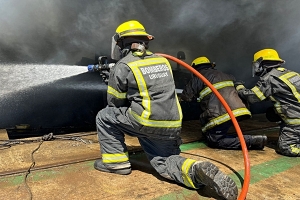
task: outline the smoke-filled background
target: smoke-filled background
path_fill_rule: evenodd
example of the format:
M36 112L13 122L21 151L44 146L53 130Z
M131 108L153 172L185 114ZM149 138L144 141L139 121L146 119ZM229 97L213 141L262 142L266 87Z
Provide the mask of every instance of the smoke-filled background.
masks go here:
M2 63L31 63L54 64L66 64L71 65L79 63L83 57L94 59L95 54L110 55L111 38L119 24L127 20L134 19L139 20L145 27L147 31L156 37L150 47L153 52L162 52L174 55L180 50L186 52L188 64L196 57L200 55L206 55L212 60L216 61L220 69L231 72L240 77L246 79L250 78L250 67L254 52L264 48L275 48L283 59L287 60L287 66L297 70L297 63L299 63L300 25L300 1L294 0L285 1L273 0L255 1L191 0L187 1L175 0L128 1L110 0L91 0L87 1L79 0L52 1L42 0L0 0L0 59Z
M257 79L251 77L251 63L255 52L264 48L273 48L277 50L281 58L286 60L286 67L299 72L298 65L300 61L300 1L296 0L281 1L277 0L254 0L250 1L242 0L238 1L232 0L190 0L186 1L178 0L153 0L149 1L117 0L69 0L59 1L37 0L0 0L0 76L2 95L13 91L16 99L18 90L24 91L24 87L38 87L42 90L41 84L47 84L64 81L64 87L73 81L68 82L71 76L79 76L87 69L74 66L81 65L93 64L97 55L110 55L111 38L119 24L125 21L133 19L140 21L145 27L147 32L155 36L155 40L150 43L150 50L175 56L178 51L184 51L186 55L186 62L189 63L198 56L207 56L211 61L215 61L218 69L235 75L237 79L245 81L245 86L252 87ZM59 98L68 94L64 93L63 95L57 94ZM57 73L57 69L64 69ZM9 101L5 97L5 102Z

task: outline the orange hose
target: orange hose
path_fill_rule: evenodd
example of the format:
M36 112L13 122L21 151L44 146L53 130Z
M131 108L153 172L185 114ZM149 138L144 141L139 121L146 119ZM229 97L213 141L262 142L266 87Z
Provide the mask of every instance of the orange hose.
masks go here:
M215 87L202 75L196 70L192 67L186 63L172 56L165 54L160 53L156 53L156 54L164 57L176 62L184 67L190 71L203 81L214 93L218 98L225 108L231 119L236 131L240 141L244 159L245 172L244 173L244 181L242 186L242 190L238 199L238 200L242 200L246 199L246 196L248 191L250 180L250 162L249 160L247 147L242 133L239 125L235 117L227 103Z

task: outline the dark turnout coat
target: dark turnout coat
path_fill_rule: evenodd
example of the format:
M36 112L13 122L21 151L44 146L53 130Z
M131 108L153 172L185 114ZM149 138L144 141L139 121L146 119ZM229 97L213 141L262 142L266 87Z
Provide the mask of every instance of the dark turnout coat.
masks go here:
M193 76L183 91L181 98L186 101L197 100L200 104L200 111L201 109L200 119L202 126L202 131L205 132L210 129L227 121L232 120L224 107L216 95L212 92L210 88L203 83L197 76ZM231 109L235 117L239 120L249 118L251 117L251 113L243 102L238 95L234 85L235 78L231 75L224 73L213 68L209 67L210 68L204 68L196 69L215 87L225 100Z

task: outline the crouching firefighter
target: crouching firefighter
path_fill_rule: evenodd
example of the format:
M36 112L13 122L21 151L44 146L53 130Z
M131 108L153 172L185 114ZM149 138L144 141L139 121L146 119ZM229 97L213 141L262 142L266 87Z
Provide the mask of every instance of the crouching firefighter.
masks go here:
M203 83L199 78L193 75L192 78L185 87L181 95L181 99L185 101L198 101L200 108L200 120L202 127L202 133L207 142L209 147L224 149L241 149L240 141L237 135L229 134L227 133L229 129L233 125L230 117L226 110L220 101L210 88ZM235 77L215 69L215 62L211 63L207 57L198 57L191 63L192 67L198 71L209 81L210 81L219 92L228 104L237 120L238 121L249 119L251 114L247 107L238 95L238 94L234 86ZM245 142L248 149L252 149L259 150L263 149L267 141L267 137L264 135L244 135Z
M100 171L126 175L131 173L131 165L127 148L125 142L124 133L137 138L153 168L162 176L168 179L175 181L188 187L196 189L203 185L207 185L214 188L219 195L227 199L236 199L238 192L235 182L229 177L221 172L214 164L204 161L202 162L180 156L180 148L181 140L180 135L182 120L182 111L175 90L175 86L173 78L171 66L167 59L152 53L148 50L149 42L155 38L146 32L144 26L137 21L132 20L123 23L117 27L116 32L112 39L112 59L119 60L116 64L110 71L107 94L108 106L98 112L96 118L97 130L102 158L95 161L94 168Z
M279 137L276 152L286 156L300 156L300 75L293 71L286 69L282 65L286 62L280 58L276 50L272 49L264 49L255 53L252 67L253 71L253 75L257 75L260 79L252 89L246 89L243 84L236 83L236 87L240 96L245 99L250 103L253 103L266 100L271 100L273 103L273 107L267 109L266 117L271 121L277 122L281 120Z

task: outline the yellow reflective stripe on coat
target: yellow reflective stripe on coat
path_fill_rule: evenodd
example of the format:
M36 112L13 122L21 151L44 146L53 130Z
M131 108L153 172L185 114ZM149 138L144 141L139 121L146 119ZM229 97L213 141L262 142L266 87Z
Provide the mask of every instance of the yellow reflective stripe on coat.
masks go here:
M205 132L205 131L214 127L217 125L221 124L231 119L228 113L226 113L209 121L202 129L203 132ZM240 109L232 110L232 111L235 117L241 116L244 115L251 115L250 111L246 108L238 108Z
M296 147L296 144L292 144L294 145L290 145L291 151L291 152L296 154L300 154L300 148Z
M182 167L181 168L183 181L185 186L193 188L197 189L195 188L197 187L195 187L193 182L189 174L189 171L192 166L196 161L197 160L190 159L186 159L182 165Z
M272 96L270 96L270 100L274 102L274 106L278 114L286 124L295 125L300 125L300 119L295 119L287 118L287 116L283 113L281 109L281 105L279 101L278 101Z
M116 163L125 162L129 160L128 152L123 152L125 153L109 154L102 154L102 159L103 163Z
M146 83L140 70L139 71L139 67L143 67L143 66L159 64L160 63L165 62L166 59L164 58L151 58L143 60L138 60L127 64L131 68L134 75L136 79L137 85L139 89L140 95L143 99L142 100L142 104L144 108L145 109L141 115L141 117L147 119L150 117L151 113L151 108L150 99ZM171 72L171 65L170 67L168 63L168 67Z
M251 89L261 101L265 99L266 99L266 98L259 88L256 86L255 86Z
M148 59L135 61L127 64L131 68L134 75L136 79L137 85L139 89L140 95L143 99L142 100L142 104L144 108L145 109L141 115L139 115L136 113L130 110L131 115L141 124L145 126L157 127L166 128L174 128L181 127L182 121L182 113L180 105L178 99L176 99L179 112L180 118L179 120L171 121L167 121L149 120L149 118L151 114L151 101L149 95L149 94L146 83L141 72L138 68L145 66L158 64L162 63L166 63L171 73L172 73L172 69L170 65L166 60L165 58L150 58Z
M223 82L218 82L213 84L213 85L217 90L222 88L230 86L234 86L234 85L233 81L221 81ZM200 96L198 101L200 102L203 98L212 92L212 91L209 87L205 87L201 92L200 90Z
M108 86L107 93L108 93L120 99L125 99L126 98L126 94L128 93L121 93L116 90L110 86Z
M140 116L136 113L134 112L130 109L131 116L132 115L135 119L136 121L145 126L157 127L164 128L176 128L181 127L182 123L182 120L168 121L164 121L152 120L146 119Z
M138 66L134 66L136 67L131 67L132 70L136 79L137 85L139 89L140 95L142 98L143 96L142 103L142 104L145 110L143 112L141 116L142 117L146 119L148 119L150 116L151 112L151 108L150 99L146 83L141 72L138 68Z
M270 100L274 102L274 108L276 109L277 113L282 119L286 118L283 113L281 109L281 107L280 102L276 100L273 96L268 97L270 98Z
M290 72L288 73L287 73L279 77L291 90L293 94L298 101L299 103L300 101L300 95L297 90L294 86L288 79L298 75L300 74L294 72Z
M178 99L177 95L175 95L176 99L177 106L179 114L180 122L182 120L183 116L182 109Z
M295 119L285 118L283 119L285 123L292 125L300 125L300 119Z

